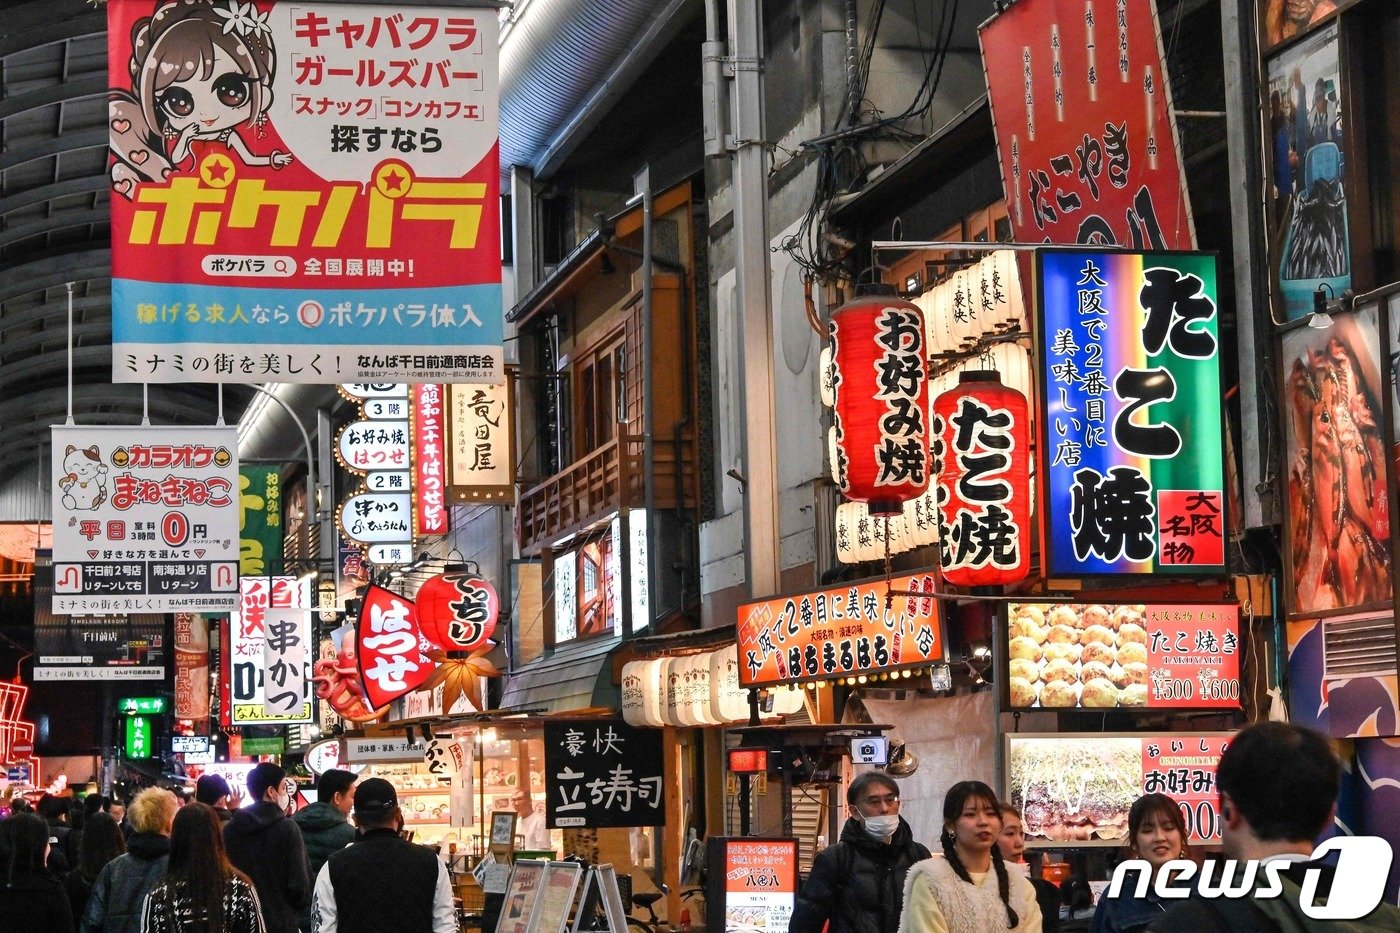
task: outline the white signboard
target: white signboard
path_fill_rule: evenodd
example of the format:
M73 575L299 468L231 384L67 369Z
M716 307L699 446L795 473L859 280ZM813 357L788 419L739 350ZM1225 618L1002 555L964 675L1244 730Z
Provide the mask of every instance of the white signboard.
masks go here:
M298 709L289 714L270 713L267 707L268 686L279 692L267 669L267 640L269 619L284 618L278 610L299 610L303 613L312 607L310 580L284 577L246 577L240 583L239 610L229 615L229 647L226 674L230 688L231 704L230 715L233 726L312 722L310 694L307 688L305 669L310 661L309 653L303 655L302 701Z
M346 738L343 761L351 764L412 762L416 763L424 761L428 746L420 740L412 743L403 737L384 737Z
M175 426L88 427L56 425L52 430L53 545L55 580L52 611L56 614L175 612L222 612L236 608L240 550L237 439L236 428Z
M309 612L298 609L267 609L264 618L264 708L268 716L297 718L309 699L307 688L308 646L311 630Z
M454 384L448 386L448 485L456 499L468 501L487 501L512 498L514 489L514 456L512 446L512 425L509 408L511 394L509 385L474 385Z
M409 425L407 420L362 420L346 425L339 434L338 450L341 461L347 469L362 474L375 470L407 470L409 466Z
M631 623L631 630L635 632L650 625L649 581L647 527L647 514L645 510L636 509L628 511L627 520L630 540L628 549Z

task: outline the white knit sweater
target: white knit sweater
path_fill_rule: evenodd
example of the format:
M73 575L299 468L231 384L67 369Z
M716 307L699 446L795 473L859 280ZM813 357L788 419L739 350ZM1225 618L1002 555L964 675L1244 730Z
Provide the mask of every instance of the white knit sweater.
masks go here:
M902 912L899 933L1008 933L1006 909L1000 897L994 870L983 875L968 873L975 883L969 884L959 878L944 856L936 853L931 858L914 864L906 877ZM1010 903L1020 919L1014 933L1040 933L1042 921L1033 886L1025 876L1015 871L1008 871L1008 887Z

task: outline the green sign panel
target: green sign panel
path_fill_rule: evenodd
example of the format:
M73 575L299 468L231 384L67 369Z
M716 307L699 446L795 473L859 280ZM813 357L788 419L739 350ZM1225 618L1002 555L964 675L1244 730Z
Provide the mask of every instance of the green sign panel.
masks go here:
M131 759L139 759L150 758L154 754L153 733L151 719L145 716L136 715L126 719L125 747L126 756Z
M159 715L167 712L167 699L163 697L127 697L118 701L119 711L130 715L136 714L143 715Z
M283 531L281 514L280 468L275 466L240 466L240 573L245 576L262 576L281 573L283 569Z
M279 755L285 752L285 739L281 737L245 738L240 745L243 754L249 756Z

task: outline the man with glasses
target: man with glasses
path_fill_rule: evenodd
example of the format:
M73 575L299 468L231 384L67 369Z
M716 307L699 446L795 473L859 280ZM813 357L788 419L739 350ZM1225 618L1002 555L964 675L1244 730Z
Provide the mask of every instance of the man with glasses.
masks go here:
M911 865L930 856L928 848L914 841L910 825L900 817L899 787L892 777L881 771L869 771L856 777L847 790L848 814L839 842L816 855L809 877L799 893L789 927L790 933L821 933L824 924L830 923L829 933L898 933L905 877Z

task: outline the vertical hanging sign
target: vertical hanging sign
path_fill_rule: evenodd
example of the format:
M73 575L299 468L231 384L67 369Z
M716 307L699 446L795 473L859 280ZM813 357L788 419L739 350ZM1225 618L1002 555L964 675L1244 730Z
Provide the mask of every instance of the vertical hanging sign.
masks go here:
M1221 574L1225 568L1223 433L1215 256L1197 253L1149 253L1042 250L1036 256L1041 389L1045 439L1041 446L1044 514L1057 518L1044 524L1048 576L1098 574Z
M499 198L497 16L489 9L227 0L109 0L108 7L108 123L113 255L113 382L268 382L335 383L355 379L490 382L503 380Z
M270 668L270 662L282 657L286 648L284 622L290 609L304 616L313 604L308 581L285 577L244 578L240 581L239 610L229 616L227 680L230 686L229 721L232 726L310 722L312 717L310 696L305 686L304 665L308 662L304 654L300 701L291 713L275 712L284 704L269 705L269 694L284 694L285 683L278 684Z
M208 719L210 714L210 685L209 624L207 619L201 615L189 613L175 613L174 618L175 677L175 691L174 718L198 721Z
M442 385L430 383L412 386L412 446L414 521L415 535L443 535L449 530L449 514L445 498L444 394Z
M279 573L283 570L283 532L281 514L280 468L276 466L258 465L243 465L239 469L240 497L240 571L242 575L257 576Z
M514 494L514 457L512 441L511 398L510 383L500 385L447 385L448 402L447 449L449 494L458 501L510 501Z
M359 404L363 419L342 427L337 437L336 455L345 468L364 477L360 488L340 504L337 515L341 535L347 540L366 547L371 564L399 564L412 562L414 529L412 457L410 447L410 410L409 386L396 383L342 384L340 394Z

